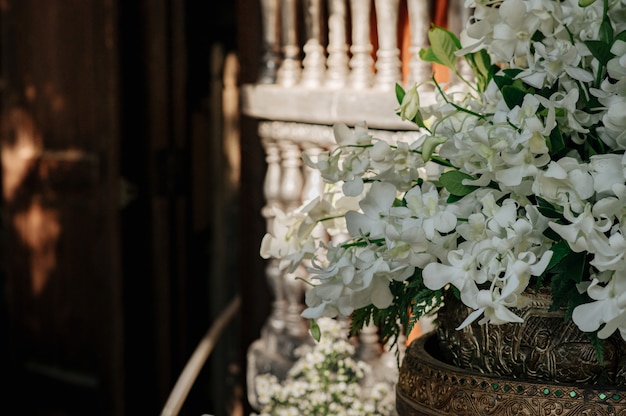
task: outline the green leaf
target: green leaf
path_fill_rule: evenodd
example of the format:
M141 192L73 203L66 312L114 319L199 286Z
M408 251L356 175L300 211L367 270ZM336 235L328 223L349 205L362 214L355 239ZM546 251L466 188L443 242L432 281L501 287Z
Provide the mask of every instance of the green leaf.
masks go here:
M502 72L508 77L513 80L514 80L516 76L520 74L522 71L522 69L516 68L510 68L508 69L504 69Z
M371 323L379 327L380 331L379 336L383 344L390 342L391 346L397 345L400 335L408 333L420 317L434 314L441 305L443 300L443 290L432 291L424 286L421 270L417 269L413 275L403 282L395 281L390 282L389 288L394 298L390 306L384 309L379 309L372 305L357 309L352 313L350 323L350 335L358 335L363 327ZM396 347L396 357L399 365L400 349Z
M423 120L423 118L420 111L418 111L415 116L413 120L412 120L414 124L415 124L419 127L424 128L426 128L426 126Z
M538 209L541 214L549 218L553 218L558 219L563 217L563 208L559 206L557 207L548 202L544 199L540 197L536 196L537 204Z
M579 0L578 3L580 7L587 7L593 4L596 0Z
M547 270L550 270L562 261L565 257L569 255L572 251L566 241L559 241L553 245L550 249L553 253L552 257L548 266L547 265Z
M431 157L437 146L443 143L447 140L447 136L431 136L433 135L427 137L422 145L422 158L424 162L427 162Z
M480 91L484 91L489 82L489 81L495 72L497 67L491 64L491 59L487 52L484 49L477 52L465 55L476 77L478 90Z
M587 333L590 342L594 349L598 363L604 363L604 340L601 340L598 336L596 331L592 333Z
M589 49L592 54L602 65L606 65L610 59L611 59L615 56L610 52L611 46L607 43L603 41L593 40L588 40L584 43Z
M525 95L526 97L527 92L523 90L513 86L504 86L501 90L504 99L509 109L513 109L516 106L521 106L523 102Z
M434 63L443 64L439 60L435 54L432 49L432 47L427 47L429 48L423 48L419 51L419 55L420 59L426 62L430 62Z
M499 75L494 75L493 78L496 84L501 91L503 87L512 85L515 81L515 77L521 72L521 70L515 69L507 69L500 71Z
M486 50L483 49L473 54L473 60L477 69L478 73L484 76L489 76L493 67L492 66L490 57Z
M626 31L623 31L621 32L615 36L614 41L618 40L625 41L626 43Z
M401 104L402 104L402 102L406 93L402 86L398 83L396 83L395 88L396 95L398 103Z
M454 204L464 198L462 197L464 196L458 196L450 194L446 200L446 203L449 204Z
M573 310L577 305L588 302L588 297L584 294L579 293L576 285L582 281L584 276L585 271L587 271L589 266L586 252L582 252L578 253L571 251L565 254L557 264L550 269L550 278L553 303L550 309L557 310L562 307L566 307L566 317L570 318Z
M561 129L555 127L551 132L547 143L549 150L550 155L555 156L561 152L566 150L566 145L563 137L561 133Z
M455 53L457 50L461 49L461 44L457 37L450 31L438 26L433 26L428 33L430 48L435 57L437 58L438 62L454 71L456 70L457 62L458 58Z
M315 339L315 341L319 342L321 338L321 331L319 326L315 320L311 319L309 323L310 328L309 328L311 336Z
M611 21L606 13L600 26L599 37L600 41L610 44L613 42L614 32Z
M459 196L464 196L469 194L478 188L477 186L464 185L462 182L464 179L475 180L472 176L457 170L451 170L440 175L439 181L444 188L452 195Z

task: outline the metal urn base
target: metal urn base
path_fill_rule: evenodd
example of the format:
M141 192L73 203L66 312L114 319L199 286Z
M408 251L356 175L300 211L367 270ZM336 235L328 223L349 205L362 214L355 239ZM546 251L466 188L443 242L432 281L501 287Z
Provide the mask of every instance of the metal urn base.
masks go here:
M437 334L442 361L470 371L493 376L513 378L536 383L544 381L570 385L591 384L626 387L626 344L618 331L602 342L604 353L603 361L599 362L589 335L581 331L572 320L565 320L565 309L551 311L552 299L551 293L547 288L537 292L530 290L524 293L525 307L511 308L512 312L523 319L523 323L507 323L499 325L473 323L460 330L456 329L473 310L467 307L449 291L445 296L445 306L438 310L438 324Z
M590 415L599 416L626 416L626 388L621 387L581 384L552 383L543 381L531 382L498 376L492 376L461 369L441 361L438 343L434 333L428 333L412 342L406 351L400 370L397 388L397 411L399 416L470 416L483 415L506 416L545 416L549 415L570 416Z

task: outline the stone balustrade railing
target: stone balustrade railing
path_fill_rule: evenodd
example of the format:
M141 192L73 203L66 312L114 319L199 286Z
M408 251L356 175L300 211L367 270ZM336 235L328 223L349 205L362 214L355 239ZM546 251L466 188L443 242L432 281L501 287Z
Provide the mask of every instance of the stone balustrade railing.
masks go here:
M257 84L242 86L242 110L248 115L262 119L328 124L340 121L351 125L367 119L369 126L386 129L411 129L412 125L401 121L395 114L396 103L393 89L396 83L409 85L432 78L432 65L419 60L419 50L428 45L427 32L433 20L432 4L448 3L448 26L460 26L463 0L433 1L425 0L260 0L262 6L264 48ZM459 27L450 27L457 32Z
M391 142L418 136L414 125L400 120L396 113L395 84L411 85L431 78L433 74L432 66L419 60L418 51L428 44L427 32L434 18L430 4L447 3L448 28L459 32L458 22L466 20L461 14L463 0L440 2L421 0L261 0L264 50L257 83L241 87L242 110L245 114L259 119L259 134L265 151L267 166L264 188L266 203L262 212L270 231L276 208L287 212L319 194L322 186L321 178L315 172L302 164L301 155L304 150L312 154L332 148L334 142L332 125L338 122L352 125L365 120L373 135ZM300 316L303 306L304 284L293 275L279 272L276 262L268 261L266 275L274 296L271 314L262 332L261 338L250 347L248 358L248 396L253 407L256 402L252 380L257 373L271 372L279 376L284 375L294 359L292 350L307 338L307 326ZM396 357L388 361L376 338L374 329L365 330L359 341L361 355L386 367L391 381L395 376Z

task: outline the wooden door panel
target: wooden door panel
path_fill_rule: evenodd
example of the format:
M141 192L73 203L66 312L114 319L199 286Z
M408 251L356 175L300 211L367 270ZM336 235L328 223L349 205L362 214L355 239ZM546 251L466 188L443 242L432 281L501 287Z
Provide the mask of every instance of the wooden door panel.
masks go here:
M2 60L1 133L3 204L4 273L6 281L8 356L2 358L12 382L7 397L17 414L30 414L44 410L66 414L123 414L123 359L121 278L119 244L119 89L115 2L104 0L89 1L41 2L34 0L6 0L0 8L0 19Z

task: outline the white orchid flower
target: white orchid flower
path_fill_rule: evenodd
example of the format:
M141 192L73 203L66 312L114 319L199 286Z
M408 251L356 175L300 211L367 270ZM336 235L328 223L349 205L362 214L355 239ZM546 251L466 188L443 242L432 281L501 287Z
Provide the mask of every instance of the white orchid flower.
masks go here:
M340 123L334 125L333 128L334 136L336 141L339 146L362 146L371 144L373 138L369 133L367 125L365 122L360 122L355 125L354 129L350 129L346 124Z
M393 205L397 195L396 187L390 183L382 182L375 182L360 203L362 213L355 211L349 211L346 215L346 222L349 233L353 236L366 236L371 239L384 238L386 229L390 215L390 211Z
M395 149L390 149L389 159L385 160L389 165L385 166L377 161L372 161L371 165L378 173L372 176L372 180L376 180L390 183L396 186L397 190L403 192L409 190L414 186L416 181L421 177L420 171L425 167L424 162L418 153L414 151L415 144L412 146L404 142L398 142Z
M609 270L626 270L626 240L621 232L615 231L611 233L608 239L609 250L605 252L596 252L594 258L590 262L591 265L601 272Z
M609 74L613 79L618 80L624 79L626 76L626 42L622 40L618 39L614 43L611 48L611 52L616 56L607 63L607 70Z
M275 258L280 259L279 264L279 269L293 272L299 267L303 260L312 258L316 250L316 244L314 239L311 235L315 225L312 223L310 218L301 212L294 212L286 215L282 210L275 208L273 211L275 218L272 224L272 229L263 238L261 243L260 254L264 259ZM303 228L305 222L309 225Z
M560 120L559 127L565 131L571 131L579 133L589 133L589 130L583 124L586 118L588 118L588 114L582 111L577 108L580 96L580 92L577 88L573 88L566 91L557 91L548 98L537 96L542 105L548 108L552 106L557 109L562 109L565 113L565 117L559 117Z
M604 216L608 218L616 218L620 225L622 227L626 225L626 184L614 184L611 189L615 197L608 196L598 200L593 206L592 211L594 217Z
M424 232L423 228L418 225L407 226L403 226L403 229L399 231L396 227L388 226L386 233L386 242L388 250L389 260L396 262L405 262L411 266L423 268L427 264L433 260L433 256L427 252L429 247L429 243Z
M567 76L575 80L588 83L594 80L592 73L579 67L581 59L578 48L568 40L556 39L548 48L546 44L541 42L534 42L535 56L533 60L533 64L527 69L521 72L517 78L522 79L530 85L537 88L542 88L553 85L557 81Z
M509 310L507 306L507 302L500 294L498 289L493 291L489 290L480 290L476 296L478 308L468 315L468 317L455 329L459 330L464 328L472 323L482 315L485 315L479 322L479 324L500 324L512 322L522 323L524 320Z
M563 238L574 252L580 252L587 251L591 253L606 252L610 252L610 247L606 233L612 228L612 223L606 218L601 217L597 218L593 216L591 203L584 206L583 212L576 216L566 205L564 211L564 216L571 224L558 224L550 221L549 226Z
M527 57L530 51L531 41L532 36L539 27L541 23L537 16L527 13L527 7L525 2L521 0L504 0L499 8L499 12L501 20L496 23L493 28L493 40L490 45L491 50L496 53L498 60L509 63L514 57Z
M606 284L597 279L593 279L587 291L593 302L580 305L575 308L572 315L572 319L581 330L585 332L592 332L600 329L598 336L602 339L608 338L615 330L619 329L622 335L626 335L626 274L616 272Z
M533 193L557 205L563 206L567 205L575 212L581 212L586 204L587 200L593 197L594 193L594 182L588 166L573 158L565 157L555 161L550 162L545 170L538 171L532 186Z
M440 204L440 196L438 191L432 183L426 182L422 187L416 186L405 194L405 198L407 207L414 216L421 220L421 225L428 239L434 239L435 232L444 233L452 232L457 224L457 218L454 213L455 207L447 204Z
M418 113L420 109L420 101L417 89L419 85L415 84L407 90L397 111L399 111L401 119L410 121L414 119Z
M623 155L611 154L604 154L600 155L595 155L591 156L590 161L591 174L594 182L594 189L596 193L596 198L602 198L614 195L614 191L615 185L623 185L626 179L624 176L624 167L622 163Z

